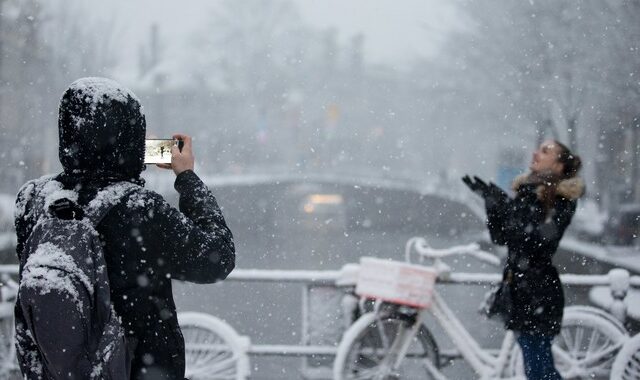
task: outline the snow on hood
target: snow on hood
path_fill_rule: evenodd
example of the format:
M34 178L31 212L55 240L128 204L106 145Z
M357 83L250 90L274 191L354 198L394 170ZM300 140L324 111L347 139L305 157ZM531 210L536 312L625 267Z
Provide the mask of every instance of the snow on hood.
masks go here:
M72 83L62 96L59 109L59 155L61 163L66 173L91 177L106 177L122 180L138 179L144 167L144 142L146 131L146 122L140 102L133 92L113 80L102 78L91 77L80 79Z
M88 77L79 79L74 82L69 86L69 90L71 90L78 94L83 94L85 102L91 105L96 105L104 102L113 101L117 101L123 103L127 103L129 97L139 103L139 100L133 92L111 79L96 77Z

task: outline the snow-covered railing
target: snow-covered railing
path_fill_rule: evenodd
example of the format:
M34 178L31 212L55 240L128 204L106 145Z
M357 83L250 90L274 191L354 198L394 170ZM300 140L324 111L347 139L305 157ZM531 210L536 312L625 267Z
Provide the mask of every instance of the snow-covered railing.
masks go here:
M357 274L358 265L350 264L341 270L288 270L266 269L234 269L225 281L254 282L284 282L318 284L335 284L343 280L345 276L352 276ZM472 285L493 284L499 282L502 276L501 274L474 273L455 272L446 277L438 278L439 283L467 284ZM564 285L581 286L600 286L612 284L612 273L600 275L590 275L564 274L560 275L561 280ZM0 273L13 274L18 274L18 265L0 265ZM629 286L640 288L640 276L629 276Z
M0 265L0 274L18 275L18 265Z
M1 232L0 235L0 251L10 250L14 250L16 246L16 236L15 232Z
M448 279L438 279L438 282L447 283L472 284L491 284L499 282L502 278L502 274L470 273L462 273L452 273ZM581 286L603 286L612 284L611 274L597 275L560 274L561 281L564 285ZM640 288L640 276L629 276L629 285L632 287L636 287Z

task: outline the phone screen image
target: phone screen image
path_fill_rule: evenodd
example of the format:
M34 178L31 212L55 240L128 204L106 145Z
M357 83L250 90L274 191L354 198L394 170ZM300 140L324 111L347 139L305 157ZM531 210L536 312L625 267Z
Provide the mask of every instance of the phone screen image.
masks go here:
M145 153L144 164L155 164L159 163L170 164L171 162L171 150L172 146L176 144L176 141L172 139L145 139Z

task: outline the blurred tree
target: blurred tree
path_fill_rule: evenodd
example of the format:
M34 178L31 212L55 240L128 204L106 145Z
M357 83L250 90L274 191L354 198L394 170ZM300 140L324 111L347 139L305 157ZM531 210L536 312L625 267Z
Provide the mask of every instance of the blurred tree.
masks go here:
M614 77L622 78L630 73L619 66L628 64L623 60L611 62L612 55L620 54L618 47L630 43L634 38L629 29L638 24L627 16L625 22L621 16L622 9L635 2L605 2L595 1L563 2L545 1L515 2L503 1L489 5L478 1L463 1L461 6L472 26L462 29L452 36L448 53L457 63L452 73L462 89L474 93L490 107L497 107L497 114L510 115L512 119L525 119L535 126L538 141L548 135L566 141L574 148L578 147L580 119L588 108L601 102L603 97L615 90Z
M290 1L284 0L267 1L257 0L242 1L224 0L211 9L210 23L200 31L195 43L197 65L194 76L211 89L225 91L227 97L237 101L232 123L228 119L221 122L232 124L227 126L219 125L219 131L223 131L229 146L226 152L235 155L235 161L242 165L248 162L264 161L264 157L255 156L260 152L268 155L260 144L262 138L260 126L264 124L286 105L287 99L286 95L291 89L291 76L296 65L299 52L291 52L291 46L299 46L296 35L305 35L297 9ZM269 130L269 133L280 133L276 138L280 143L290 147L295 146L294 135L290 133L284 133L279 129ZM205 138L216 137L209 132Z
M640 139L640 53L640 1L634 0L604 2L604 11L611 19L603 32L597 36L607 42L606 61L599 69L598 73L607 84L603 89L604 93L595 107L598 132L594 137L594 143L597 147L595 169L598 188L598 197L609 211L614 210L620 203L640 201L640 153L638 143Z
M1 24L2 44L0 54L3 58L0 68L2 103L0 103L0 124L2 124L3 144L6 148L2 153L2 174L7 180L0 185L3 191L14 191L26 178L40 174L42 170L42 159L39 148L31 146L34 142L37 146L43 143L39 134L35 133L34 127L40 120L41 95L33 89L45 80L41 69L46 65L42 53L42 41L40 37L42 13L42 9L37 1L9 1L2 2Z
M0 121L4 141L8 151L3 151L0 175L8 179L0 184L0 191L14 191L26 180L57 169L57 107L62 91L72 80L89 75L106 75L116 62L111 37L116 29L112 22L103 22L101 18L93 19L89 8L80 0L67 1L53 0L45 2L36 0L2 0L0 18L1 45L0 84Z

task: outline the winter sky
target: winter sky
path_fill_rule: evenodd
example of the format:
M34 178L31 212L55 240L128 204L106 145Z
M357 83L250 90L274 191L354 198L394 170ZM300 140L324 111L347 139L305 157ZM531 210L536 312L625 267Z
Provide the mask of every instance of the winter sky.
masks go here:
M365 36L365 59L371 63L383 63L398 67L404 66L415 58L429 56L437 53L439 44L445 34L456 22L455 8L444 0L405 0L400 3L390 0L292 0L298 7L305 22L320 29L336 28L340 42L344 42L360 32ZM179 2L150 0L115 0L107 2L96 2L95 7L99 14L114 18L124 44L122 52L133 61L123 65L135 65L135 49L147 38L149 27L152 23L158 23L166 53L179 52L183 43L206 23L211 10L220 0L188 0Z

